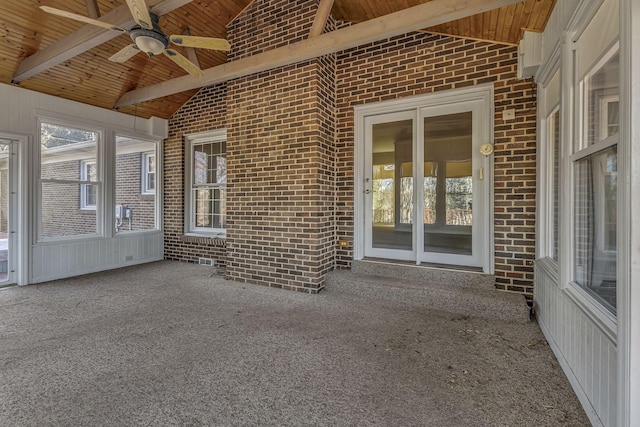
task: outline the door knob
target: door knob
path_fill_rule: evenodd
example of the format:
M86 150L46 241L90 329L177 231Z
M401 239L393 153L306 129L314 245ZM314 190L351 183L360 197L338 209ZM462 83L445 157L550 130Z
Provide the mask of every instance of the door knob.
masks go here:
M493 153L494 149L493 145L490 143L485 143L481 145L480 150L481 154L487 156Z
M369 189L365 189L365 194L370 194L371 190Z

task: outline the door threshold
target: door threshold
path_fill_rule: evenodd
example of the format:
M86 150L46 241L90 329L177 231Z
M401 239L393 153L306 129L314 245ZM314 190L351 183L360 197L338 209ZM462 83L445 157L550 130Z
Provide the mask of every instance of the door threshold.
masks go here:
M365 257L360 261L368 262L372 262L386 264L407 266L407 267L411 266L419 268L426 268L446 270L472 273L485 274L482 267L464 266L448 264L421 262L423 263L418 264L414 261L397 260L393 259L370 257Z
M425 263L416 266L415 262L400 261L391 259L371 258L352 261L351 271L357 274L361 274L391 278L393 280L408 281L428 286L439 286L447 288L465 288L495 290L495 276L483 272L481 268L452 265L435 264Z

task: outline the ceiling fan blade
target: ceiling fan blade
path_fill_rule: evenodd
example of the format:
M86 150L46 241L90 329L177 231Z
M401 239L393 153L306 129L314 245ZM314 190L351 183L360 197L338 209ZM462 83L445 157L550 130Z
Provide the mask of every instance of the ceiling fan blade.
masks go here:
M202 48L225 51L230 51L230 45L227 40L218 38L203 37L184 35L170 35L170 41L175 44L186 47Z
M146 4L144 0L125 0L135 21L139 25L143 28L148 29L153 29L153 23Z
M121 63L125 62L130 59L134 56L141 51L135 44L130 44L119 51L107 59L113 62Z
M190 74L194 76L200 76L204 75L203 71L185 57L178 52L172 49L164 49L164 55L170 58L174 62Z
M114 25L101 21L66 11L46 6L40 6L41 9L46 12L52 14L72 19L86 23L109 29L118 31L127 32L128 31L118 26Z

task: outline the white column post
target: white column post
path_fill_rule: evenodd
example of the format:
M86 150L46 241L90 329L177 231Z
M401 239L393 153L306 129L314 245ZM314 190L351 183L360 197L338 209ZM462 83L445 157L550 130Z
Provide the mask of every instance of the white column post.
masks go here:
M640 135L640 3L636 0L620 0L621 86L620 94L621 108L621 142L619 146L619 180L621 200L618 205L620 209L619 221L618 307L618 425L628 427L640 425L640 355L640 214Z

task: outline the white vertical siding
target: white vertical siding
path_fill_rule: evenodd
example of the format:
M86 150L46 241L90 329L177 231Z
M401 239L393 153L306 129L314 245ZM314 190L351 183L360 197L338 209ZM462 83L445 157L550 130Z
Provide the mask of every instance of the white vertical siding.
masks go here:
M617 391L616 346L612 339L600 329L590 317L558 286L557 278L538 262L535 268L535 293L538 306L538 321L548 341L594 425L616 426L616 397Z
M549 18L542 37L543 53L542 63L548 62L557 44L562 38L562 34L581 0L562 0L556 2L554 10Z
M618 399L618 352L615 325L609 325L594 308L585 303L567 281L571 266L565 253L561 251L558 264L547 258L537 260L535 267L534 291L538 314L538 321L549 343L593 424L605 426L617 426L619 422ZM538 77L542 82L550 82L557 69L570 70L568 61L572 61L568 56L566 49L562 49L562 39L566 29L577 35L586 29L597 11L609 19L600 19L608 24L599 24L597 19L590 31L597 33L603 31L601 26L606 25L609 33L618 29L613 23L617 10L617 0L563 0L557 2L543 34L543 62ZM566 84L573 85L572 81L567 81L561 77L559 92L561 91L561 117L567 130L574 119L568 114L573 101L567 91ZM573 244L566 233L561 235L561 249ZM542 112L542 118L551 112L552 103L542 104L538 107L548 110ZM571 225L566 214L560 217L561 229ZM564 131L561 144L568 148L571 139ZM542 237L546 231L543 226L538 231L538 241L544 241ZM542 207L541 224L545 224L544 220L548 207ZM541 187L540 200L544 200L546 190ZM597 54L602 50L602 46L593 50ZM539 161L544 162L547 158L539 157Z
M100 238L68 242L56 242L33 245L32 261L33 265L31 283L36 283L132 265L159 260L163 260L163 233L158 232L137 233L127 234L108 239ZM128 255L133 259L127 260Z

